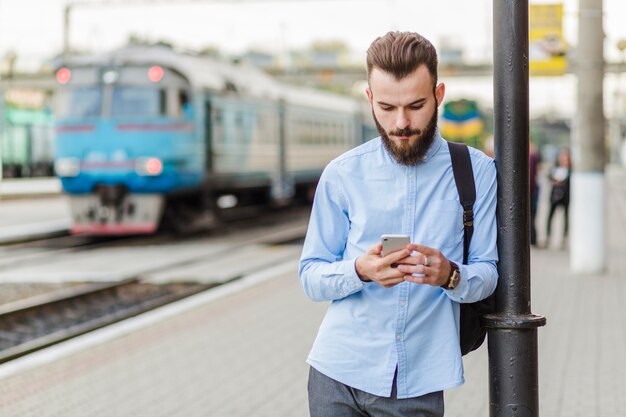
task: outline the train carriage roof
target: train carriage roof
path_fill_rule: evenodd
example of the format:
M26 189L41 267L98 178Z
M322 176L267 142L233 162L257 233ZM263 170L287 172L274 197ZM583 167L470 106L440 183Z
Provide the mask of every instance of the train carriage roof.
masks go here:
M358 101L350 97L284 84L279 82L255 67L244 64L233 64L207 57L178 52L166 46L149 46L135 45L115 50L105 54L80 56L66 59L62 62L69 67L95 66L150 65L158 65L175 70L186 78L193 88L204 89L217 92L228 92L254 98L274 100L282 99L291 104L318 107L323 109L344 111L355 113L360 109Z

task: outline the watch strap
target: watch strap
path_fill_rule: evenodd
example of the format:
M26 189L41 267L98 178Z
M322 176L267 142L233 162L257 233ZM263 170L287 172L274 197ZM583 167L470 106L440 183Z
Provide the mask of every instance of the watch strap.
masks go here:
M460 275L460 270L457 264L452 261L449 261L450 267L451 267L450 274L446 283L440 286L445 289L453 289L457 287L458 285L458 278L455 283L455 273Z

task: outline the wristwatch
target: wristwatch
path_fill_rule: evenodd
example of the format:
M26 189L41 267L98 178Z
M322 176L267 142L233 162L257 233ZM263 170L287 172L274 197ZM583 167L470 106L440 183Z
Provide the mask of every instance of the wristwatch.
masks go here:
M442 288L447 289L455 289L458 285L460 281L461 277L459 268L457 264L451 261L449 261L451 267L451 271L447 282L441 286Z

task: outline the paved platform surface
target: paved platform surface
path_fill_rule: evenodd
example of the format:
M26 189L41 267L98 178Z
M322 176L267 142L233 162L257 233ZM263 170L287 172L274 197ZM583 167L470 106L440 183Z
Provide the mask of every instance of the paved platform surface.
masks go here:
M16 363L0 366L0 417L97 417L149 417L198 416L233 417L246 416L307 417L306 382L307 366L304 362L327 304L310 302L302 293L296 275L296 258L270 277L207 300L197 299L193 306L116 334L114 325L107 330L109 336L97 341L97 335L88 335L62 345L45 354L35 354ZM626 413L623 377L626 373L626 271L626 172L612 170L607 195L607 272L596 276L570 274L567 249L532 250L533 312L547 316L548 324L539 330L539 371L540 417L623 417ZM485 417L489 415L487 369L487 351L484 347L464 358L466 385L446 392L446 417Z
M61 185L57 178L6 178L0 180L0 244L14 242L36 237L58 234L68 230L71 225L69 206L66 197L61 194Z
M40 178L4 178L0 180L0 199L10 199L46 195L57 195L61 193L61 185L59 179L55 177L42 177Z
M64 195L39 195L14 199L0 199L0 243L6 243L23 240L33 237L52 235L67 231L71 225L71 218L68 201Z

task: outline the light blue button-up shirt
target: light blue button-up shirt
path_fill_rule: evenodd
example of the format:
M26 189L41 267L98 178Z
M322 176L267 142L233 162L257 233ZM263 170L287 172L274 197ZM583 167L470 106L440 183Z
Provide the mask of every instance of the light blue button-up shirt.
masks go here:
M459 340L459 302L475 302L493 293L497 283L496 209L496 173L494 161L480 151L470 148L476 188L474 232L469 253L469 265L462 265L463 247L462 211L453 175L447 142L438 134L423 161L414 166L401 166L387 153L379 137L345 153L331 162L323 172L316 193L300 264L300 279L306 295L316 301L332 301L318 333L307 362L320 372L351 387L379 396L390 397L394 373L397 366L397 398L410 398L460 385L464 382ZM461 278L459 286L453 290L407 282L386 289L373 282L361 282L355 271L355 259L381 240L381 234L407 234L413 242L436 248L460 266Z

